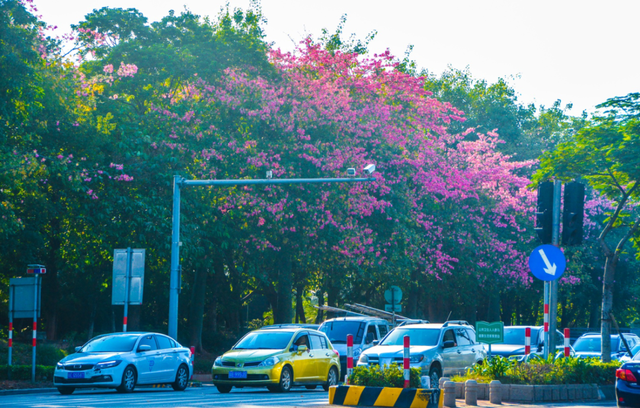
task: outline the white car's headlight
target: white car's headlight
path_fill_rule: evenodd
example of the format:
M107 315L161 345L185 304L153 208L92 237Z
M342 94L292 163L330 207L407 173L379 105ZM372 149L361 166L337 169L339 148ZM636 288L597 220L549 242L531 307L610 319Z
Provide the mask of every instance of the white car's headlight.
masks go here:
M418 355L411 355L410 358L410 363L414 363L413 364L422 362L424 360L425 356L421 354L416 354Z
M94 370L99 370L103 369L110 368L117 366L123 361L121 360L108 360L110 361L101 362L95 365Z
M265 367L273 366L279 362L280 360L277 356L273 356L266 359L259 364L257 365L260 366Z
M358 361L360 363L368 363L369 359L367 355L365 354L361 354Z
M65 367L63 363L59 362L58 362L56 366L56 368L60 370L64 370L65 368L63 367Z
M214 362L214 366L222 366L222 360L221 356L220 356L216 358Z

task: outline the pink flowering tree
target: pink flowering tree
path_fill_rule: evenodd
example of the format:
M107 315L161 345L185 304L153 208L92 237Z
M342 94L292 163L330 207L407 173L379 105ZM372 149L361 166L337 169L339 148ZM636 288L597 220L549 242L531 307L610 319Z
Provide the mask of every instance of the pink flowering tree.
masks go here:
M360 281L372 282L396 279L405 271L430 277L434 282L451 275L470 276L480 285L496 282L529 285L524 246L531 238L520 224L530 216L533 196L525 187L530 182L515 173L532 162L515 163L496 151L497 134L478 135L476 141L464 141L465 134L450 135L447 131L449 123L463 121L461 112L432 98L423 88L422 79L396 71L394 58L388 53L368 59L350 53L328 52L308 41L294 55L273 51L270 58L280 74L276 80L231 68L216 84L194 79L167 104L153 108L166 136L156 146L192 160L186 169L193 178L262 178L268 169L278 178L343 177L348 166L360 169L370 162L377 164L376 183L365 184L273 186L218 189L207 193L207 199L218 204L216 220L224 223L225 217L246 220L235 228L237 257L248 263L260 258L256 289L272 297L272 306L286 302L296 269L315 270L318 281L336 301L341 287L358 286ZM277 321L291 321L291 311L278 312Z

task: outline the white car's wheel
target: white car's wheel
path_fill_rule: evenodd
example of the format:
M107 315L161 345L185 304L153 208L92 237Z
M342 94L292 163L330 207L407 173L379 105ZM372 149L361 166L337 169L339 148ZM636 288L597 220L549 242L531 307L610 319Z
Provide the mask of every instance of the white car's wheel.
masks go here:
M182 363L178 369L176 373L176 378L174 383L172 383L172 388L177 391L184 391L187 387L188 383L189 371L188 367Z
M127 366L124 371L121 384L117 389L118 392L126 393L130 393L134 390L136 385L137 375L135 370L133 366Z

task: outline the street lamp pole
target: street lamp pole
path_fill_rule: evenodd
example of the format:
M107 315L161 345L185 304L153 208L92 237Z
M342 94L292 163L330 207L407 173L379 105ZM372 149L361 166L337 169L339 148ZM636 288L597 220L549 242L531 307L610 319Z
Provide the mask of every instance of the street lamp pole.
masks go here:
M345 183L375 181L375 177L357 178L318 178L296 179L254 179L232 180L187 180L175 174L173 186L173 213L172 224L170 282L169 305L168 335L177 341L178 311L178 297L180 290L180 275L181 271L179 258L180 236L180 189L187 186L221 186L254 185L291 184ZM364 168L370 174L375 170L374 166L370 165Z

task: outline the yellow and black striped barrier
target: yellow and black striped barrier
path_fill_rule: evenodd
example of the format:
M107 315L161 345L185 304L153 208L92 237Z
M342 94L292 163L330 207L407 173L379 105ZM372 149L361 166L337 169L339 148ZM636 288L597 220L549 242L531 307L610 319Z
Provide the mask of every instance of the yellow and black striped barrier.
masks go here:
M441 401L441 391L436 389L427 389L380 387L359 386L331 386L329 392L329 404L352 406L375 406L390 407L413 408L435 408L442 406Z

